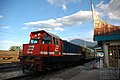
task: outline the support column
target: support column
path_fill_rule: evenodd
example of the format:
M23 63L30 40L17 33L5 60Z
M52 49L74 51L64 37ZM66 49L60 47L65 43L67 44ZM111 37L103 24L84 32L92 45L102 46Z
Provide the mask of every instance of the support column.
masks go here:
M109 63L108 52L108 44L107 46L104 42L103 46L104 54L104 64L108 67L109 67Z

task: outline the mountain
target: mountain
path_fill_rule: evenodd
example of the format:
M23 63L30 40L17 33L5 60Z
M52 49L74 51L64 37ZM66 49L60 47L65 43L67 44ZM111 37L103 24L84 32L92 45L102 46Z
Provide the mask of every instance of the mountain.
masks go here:
M79 39L74 39L68 42L70 42L71 43L82 46L86 46L84 45L92 47L96 45L98 43L92 42L91 42Z

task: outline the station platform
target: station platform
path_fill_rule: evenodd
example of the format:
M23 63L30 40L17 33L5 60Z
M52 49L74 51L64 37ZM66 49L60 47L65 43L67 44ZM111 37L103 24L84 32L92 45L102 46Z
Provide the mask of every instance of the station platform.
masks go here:
M89 70L84 70L82 71L78 74L69 80L120 80L120 58L119 60L119 67L115 68L103 68L103 60L101 60L95 63L96 64L91 64L90 67L92 68L93 66L93 69Z
M72 69L65 71L62 72L54 75L53 76L42 79L43 80L119 80L120 73L120 69L118 68L103 68L103 61L101 60L97 62L95 60L90 62L83 64L85 65L78 66Z

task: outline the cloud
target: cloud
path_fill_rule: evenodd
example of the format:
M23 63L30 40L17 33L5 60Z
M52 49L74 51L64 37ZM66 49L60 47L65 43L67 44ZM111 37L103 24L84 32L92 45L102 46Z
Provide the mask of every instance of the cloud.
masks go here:
M2 14L1 16L0 14L0 18L3 18Z
M104 5L104 1L101 1L100 3L96 5L97 10L101 12L102 13L106 14L106 15L109 19L120 20L120 1L118 0L111 0L109 3L105 4Z
M56 30L61 31L65 31L63 30L65 29L58 27L56 28L54 29Z
M0 45L1 43L0 48L0 50L7 50L12 46L22 46L23 43L21 42L12 41L6 40L0 40Z
M26 27L21 28L24 30L25 30L28 28Z
M61 38L64 40L71 41L71 40L76 39L81 39L87 41L94 42L93 39L93 32L95 31L92 30L90 30L86 32L77 32L72 34L72 36L66 36L64 35L65 36ZM87 34L87 35L86 36L86 34Z
M1 28L7 29L10 29L10 26L5 26Z
M70 3L80 2L82 0L47 0L49 4L50 3L51 5L60 6L64 11L67 10L67 5Z
M75 25L79 25L83 23L84 22L92 20L91 19L92 14L91 11L80 11L78 12L68 16L65 16L61 18L52 19L40 21L33 22L23 23L25 24L25 28L24 26L23 29L27 29L28 27L34 29L38 29L53 30L59 30L63 31L64 29L64 27L69 27Z
M61 5L63 10L67 10L67 8L65 4Z

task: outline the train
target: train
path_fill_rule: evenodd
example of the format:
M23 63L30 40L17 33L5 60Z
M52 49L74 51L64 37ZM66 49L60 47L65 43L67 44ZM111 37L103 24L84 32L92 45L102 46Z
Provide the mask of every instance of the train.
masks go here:
M20 58L20 62L22 66L22 70L24 74L26 71L37 72L42 72L48 70L60 68L67 66L74 63L78 63L78 64L83 62L87 60L91 60L94 59L94 51L88 48L81 46L73 44L65 40L62 40L60 37L50 33L44 30L39 30L41 31L35 31L30 33L30 40L28 44L23 44L22 56L21 54Z

